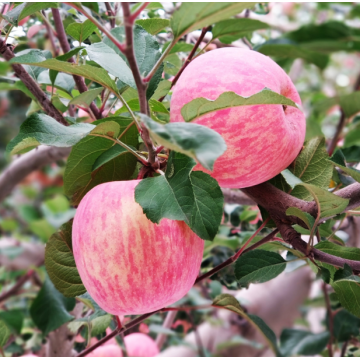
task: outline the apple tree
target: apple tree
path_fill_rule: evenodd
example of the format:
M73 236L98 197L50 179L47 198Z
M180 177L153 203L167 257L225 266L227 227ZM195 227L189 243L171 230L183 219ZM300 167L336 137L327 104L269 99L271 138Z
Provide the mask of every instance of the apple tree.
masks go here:
M161 352L166 356L255 355L288 355L359 356L360 334L360 183L360 144L359 135L360 91L359 42L360 6L347 3L263 3L241 2L188 3L2 2L0 14L0 107L1 123L0 226L0 352L7 356L154 356Z

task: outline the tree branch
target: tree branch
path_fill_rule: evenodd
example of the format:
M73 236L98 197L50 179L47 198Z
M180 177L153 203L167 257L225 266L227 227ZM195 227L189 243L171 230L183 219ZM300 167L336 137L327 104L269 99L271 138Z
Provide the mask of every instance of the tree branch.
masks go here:
M70 51L70 46L64 29L59 10L56 8L52 8L52 11L55 27L58 37L59 42L63 52L66 53ZM83 78L81 76L73 75L74 80L78 89L80 93L85 93L88 89ZM90 108L94 115L96 119L101 119L103 116L93 101L90 105ZM73 56L68 61L74 64Z
M107 10L107 15L108 15L111 28L114 28L115 26L115 15L113 10L109 2L105 2L105 6Z
M64 148L43 146L39 146L38 148L20 156L15 160L4 170L0 176L0 203L8 196L16 185L32 172L41 168L44 166L62 159L70 154L71 149L70 147Z
M136 19L144 9L148 6L149 2L145 2L131 15L130 19L134 22Z
M63 125L67 126L68 124L62 115L55 107L48 98L31 76L27 73L23 66L19 64L12 64L12 68L17 76L31 92L39 102L47 114ZM15 57L13 52L8 48L6 43L0 38L0 54L8 61Z

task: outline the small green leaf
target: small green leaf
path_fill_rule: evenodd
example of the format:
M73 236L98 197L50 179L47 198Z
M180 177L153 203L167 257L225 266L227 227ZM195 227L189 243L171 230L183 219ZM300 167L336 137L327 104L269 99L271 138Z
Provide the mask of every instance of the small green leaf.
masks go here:
M67 297L74 297L83 294L86 290L82 282L75 264L72 248L72 226L73 220L70 221L62 225L58 231L51 236L47 243L45 251L45 264L47 272L52 282L55 286L57 290Z
M201 97L193 100L182 107L181 113L185 121L189 122L201 116L218 110L239 106L259 105L266 104L276 104L297 107L297 105L291 100L269 89L265 88L263 90L249 97L243 97L231 91L222 93L216 100L210 100Z
M75 317L68 313L74 308L76 302L74 298L66 298L59 292L56 289L48 277L46 279L41 289L37 295L30 308L30 314L36 326L42 331L45 337L50 332L58 328Z
M75 86L75 83L72 75L62 73L58 74L57 75L53 83L51 79L50 78L50 72L48 71L42 71L37 78L37 83L42 84L53 86L66 92L70 95Z
M214 39L225 36L230 36L234 41L251 33L254 31L262 29L266 29L270 27L269 25L258 20L251 19L247 18L239 18L237 19L227 19L219 22L215 24L212 30L213 38Z
M123 154L123 153L129 151L120 145L116 144L109 149L101 154L96 160L93 165L92 171L96 170L108 162Z
M136 157L127 151L107 162L102 166L93 171L94 164L101 155L114 146L114 141L109 138L89 135L74 146L66 164L64 176L64 189L65 193L71 200L71 205L77 205L85 194L94 187L102 183L112 181L129 180L134 172L137 162ZM103 123L111 121L116 123L120 126L119 139L128 145L137 148L138 146L138 132L134 122L130 119L122 117L111 117L91 123L98 126ZM97 129L101 129L104 134L108 131L114 131L103 126Z
M22 333L21 332L24 320L24 314L21 310L15 309L13 310L9 310L2 312L0 312L0 317L1 321L4 321L5 323L9 328L11 330L18 334ZM1 334L1 329L0 332Z
M283 356L300 355L316 355L320 353L326 346L329 340L330 336L328 331L316 334L304 330L290 329L284 329L281 334L280 339L280 346L281 352Z
M196 160L208 170L212 170L215 160L225 152L226 148L226 144L222 137L216 132L204 126L196 124L178 123L171 123L164 125L158 123L143 114L140 114L142 122L146 125L150 132L151 137L159 144L163 145L168 148L184 154Z
M162 80L157 87L153 95L152 94L152 98L157 100L167 95L169 92L171 88L172 82L168 80Z
M59 4L56 2L24 2L8 12L4 15L1 16L8 21L10 23L15 26L18 26L18 22L26 17L31 15L37 12L45 9L54 8L58 8Z
M171 21L171 26L175 39L178 39L185 34L197 29L210 25L238 14L247 8L252 8L255 3L231 3L225 2L207 3L189 3L183 2L179 9L174 12Z
M327 190L332 176L333 167L328 161L328 155L325 146L325 138L314 138L307 142L299 155L295 160L295 167L293 171L294 175L300 179L304 183L314 185L322 189ZM311 196L305 187L298 187L292 191L291 195L308 201L311 200Z
M257 330L261 332L269 344L273 351L274 351L275 355L280 356L280 352L277 346L277 341L276 336L274 333L262 319L255 315L246 313L237 300L232 295L228 294L221 294L215 298L212 305L216 307L221 307L234 312L252 324Z
M315 219L309 214L305 212L303 212L297 208L293 207L291 207L286 210L286 215L291 216L295 216L301 219L307 226L310 231L313 227L315 222Z
M2 348L7 342L10 337L11 333L10 329L8 327L4 321L0 320L0 348Z
M66 28L66 33L72 37L76 40L79 41L80 44L84 41L97 29L96 25L91 22L91 21L87 19L82 23L76 23L76 22L69 24Z
M101 87L99 88L97 88L89 90L75 97L71 100L69 104L74 105L79 105L85 107L86 107L90 106L91 102L95 100L98 95L103 91L103 88Z
M222 215L223 197L221 190L216 181L208 175L200 171L191 172L195 164L195 161L182 154L172 151L170 154L165 175L152 178L147 178L141 181L135 189L135 201L139 203L148 219L158 224L162 218L185 221L194 232L200 237L205 240L213 240L218 230L221 220Z
M353 337L357 337L359 334L360 323L360 319L354 316L344 309L342 309L336 313L333 319L333 325L334 337L340 342L348 341Z
M143 28L149 33L152 35L155 35L170 25L170 20L166 19L156 18L153 18L149 19L140 19L135 21L135 23Z
M357 170L353 168L349 167L346 166L345 161L345 157L343 154L341 149L338 149L328 162L329 161L330 162L337 167L350 176L355 180L360 183L360 172Z
M9 63L31 64L31 65L49 69L67 73L70 74L82 76L93 81L98 83L103 86L116 93L118 92L115 82L110 78L107 72L103 69L99 68L89 65L78 65L55 59L50 59L43 61L37 62L37 60L29 54L25 54L27 55L18 56L10 60Z
M77 299L82 302L91 309L93 310L93 314L92 312L91 315L87 317L83 317L75 320L73 321L91 321L96 318L102 316L106 315L107 313L99 307L99 306L92 298L88 292L85 293L79 296L77 296Z
M239 257L235 264L235 275L241 287L248 287L250 283L261 283L266 282L276 277L284 271L286 267L286 261L278 254L273 252L262 250L252 250Z
M44 114L38 114L36 113L27 118L21 125L19 134L12 140L10 142L7 147L7 151L12 154L23 153L32 149L40 144L61 147L69 147L74 145L87 135L95 126L91 124L76 124L67 127L58 123L56 120Z
M342 306L351 313L359 318L360 318L360 283L351 280L349 281L341 281L333 282L332 285L339 300Z
M347 280L353 276L353 272L351 267L346 263L344 264L344 268L340 268L335 272L334 277L334 282L345 279L346 280ZM354 279L358 278L359 281L360 279L360 277L358 277L354 276Z

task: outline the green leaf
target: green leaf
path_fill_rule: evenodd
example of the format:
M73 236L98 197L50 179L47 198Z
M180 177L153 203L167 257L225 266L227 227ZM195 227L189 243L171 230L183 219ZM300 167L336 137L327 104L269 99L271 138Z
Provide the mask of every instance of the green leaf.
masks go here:
M344 154L343 154L341 149L338 149L330 159L329 161L344 172L349 175L355 180L360 183L360 173L359 171L355 169L350 167L351 168L346 167L345 158Z
M216 181L208 175L200 171L190 172L195 165L195 161L182 154L172 151L170 154L165 175L152 178L147 178L141 181L135 189L135 201L139 203L148 219L155 223L159 223L162 218L185 221L194 232L200 237L205 240L212 240L216 234L221 221L222 214L223 198L221 190Z
M266 29L271 27L269 25L258 20L251 19L247 18L240 18L236 19L227 19L219 22L215 24L212 30L213 38L214 39L224 36L231 36L232 39L236 40L247 35L252 32L261 29Z
M172 82L168 80L162 80L157 87L153 95L152 96L153 99L159 99L162 97L166 96L169 92L171 88Z
M338 298L342 306L351 313L359 318L360 318L360 283L352 281L339 281L331 283L333 287Z
M30 314L36 326L42 331L45 337L50 332L58 328L75 317L68 313L75 307L75 298L66 298L59 292L56 289L48 277L46 279L41 289L37 295L30 308Z
M360 146L349 146L351 147L343 148L341 149L343 154L346 159L347 162L360 162Z
M284 329L281 334L280 339L280 348L283 356L300 355L304 355L306 356L319 354L326 346L329 340L330 336L328 331L316 334L304 330L290 329Z
M233 312L234 312L252 324L256 329L262 333L266 340L269 344L276 356L280 356L280 352L277 346L277 341L276 336L274 333L262 319L255 315L246 313L237 300L232 295L228 294L221 294L215 298L212 305L216 307L224 308Z
M91 136L91 134L74 146L66 164L64 176L64 189L66 196L70 197L72 205L77 205L85 194L94 187L102 183L112 181L129 180L134 172L137 161L135 157L128 152L124 152L119 156L115 158L93 171L94 164L102 154L114 146L114 141L109 138L105 138L98 136ZM119 139L128 145L138 148L138 132L134 122L130 119L122 117L110 117L105 119L96 121L91 124L98 125L108 121L115 122L120 126L120 132Z
M295 59L300 58L319 67L320 69L324 69L327 65L329 61L329 57L321 53L309 50L305 47L299 44L289 42L282 39L269 40L253 49L265 55L270 56L276 57L278 59Z
M196 124L176 123L171 123L163 125L156 122L150 118L141 114L141 119L148 129L149 129L151 137L159 144L163 145L167 148L180 152L194 159L207 169L212 171L215 160L225 152L226 148L226 144L222 137L218 133L211 129L201 125Z
M4 15L1 16L6 19L9 23L15 26L18 26L18 22L26 17L31 15L39 11L50 8L58 8L59 4L55 2L24 2L8 12Z
M91 45L86 48L87 53L90 59L98 64L111 74L116 77L125 84L132 87L136 90L136 87L132 72L127 64L112 48L108 46L103 42L99 42Z
M18 334L22 333L21 332L24 320L24 313L20 310L15 309L13 310L9 310L2 312L0 312L0 321L4 321L5 323L9 328L10 329ZM0 332L1 334L1 329Z
M291 216L295 216L301 219L307 226L310 231L313 227L315 222L315 220L309 213L303 212L297 208L293 207L291 207L286 210L286 215Z
M214 24L215 23L240 13L245 9L254 7L254 3L230 3L226 2L208 3L185 3L187 2L181 4L180 8L174 12L170 25L173 31L174 38L178 39L185 34L197 29Z
M350 117L354 115L360 111L360 91L357 91L350 94L340 96L339 101L339 103L341 107L344 112L346 117Z
M30 49L26 49L17 53L16 54L15 58L11 59L8 63L15 62L19 59L27 58L29 61L36 62L36 61L40 62L45 61L52 58L52 53L47 50ZM33 65L23 65L24 68L34 80L38 80L37 79L41 72L45 71L44 70L43 68Z
M266 282L276 277L284 271L286 267L286 261L278 254L273 252L262 250L252 250L239 257L235 264L235 275L241 287L248 287L250 283L261 283Z
M91 22L91 21L87 19L82 23L76 23L76 22L69 24L66 28L66 33L72 37L76 40L79 41L80 44L84 41L97 29L96 25Z
M353 276L353 272L351 267L346 263L344 264L344 268L340 268L335 272L334 277L334 282L339 281L344 279L347 280ZM358 277L354 276L354 280L359 280L360 280L360 277ZM357 282L359 281L355 281ZM357 278L359 279L356 279Z
M7 342L10 337L11 333L10 329L8 327L4 321L0 320L0 348L2 348Z
M45 251L45 264L47 272L52 282L55 286L57 290L67 297L74 297L83 294L86 290L82 282L75 264L72 248L72 226L73 220L70 221L62 225L58 231L51 236L47 243Z
M294 175L300 179L304 183L314 185L322 189L327 190L332 176L333 167L328 161L328 155L325 146L325 139L317 137L306 142L303 149L299 155L295 160L295 166L293 171ZM301 186L292 191L291 195L308 201L311 200L311 196L307 190Z
M360 319L354 316L350 313L344 309L342 309L336 313L333 319L333 325L334 337L340 342L347 341L351 339L351 337L356 337L359 335Z
M89 90L75 97L71 100L69 104L74 105L79 105L85 107L86 107L90 106L91 102L95 100L98 95L103 91L103 88L101 87L99 88L97 88Z
M107 313L99 307L99 306L92 298L88 292L85 293L77 297L78 300L82 302L92 310L93 310L93 312L90 316L86 317L84 317L74 320L75 321L91 321L96 318L102 316L106 315Z
M269 89L265 88L263 90L249 97L243 97L231 91L222 93L216 100L210 100L201 97L193 100L182 107L181 114L186 122L192 121L197 118L205 114L219 110L239 106L259 105L266 104L277 104L296 107L298 106L291 100Z
M172 54L180 52L189 52L194 48L194 44L187 43L182 41L179 41L173 46L169 53L170 54ZM170 41L166 43L165 43L162 49L162 52L164 52L171 42Z
M18 56L10 60L9 63L31 64L32 65L50 69L75 75L82 76L93 81L98 83L103 86L116 93L118 92L115 82L111 79L106 71L102 69L89 65L78 65L54 59L50 59L45 61L36 62L36 61L33 57L29 57L28 55Z
M19 134L12 140L10 142L7 147L7 151L11 154L23 153L32 149L41 144L60 147L69 147L74 145L87 135L95 126L91 124L76 124L67 127L59 123L54 119L44 114L40 114L36 113L27 118L20 127Z
M166 19L156 18L153 18L149 19L140 19L135 21L135 23L143 28L149 33L152 35L155 35L170 25L170 20Z
M96 160L93 165L92 171L96 170L108 162L123 154L123 153L129 151L120 145L116 144L109 149L101 154Z
M359 248L347 247L338 245L329 241L321 241L321 242L315 245L315 248L331 255L332 255L343 258L344 259L360 261L360 250Z

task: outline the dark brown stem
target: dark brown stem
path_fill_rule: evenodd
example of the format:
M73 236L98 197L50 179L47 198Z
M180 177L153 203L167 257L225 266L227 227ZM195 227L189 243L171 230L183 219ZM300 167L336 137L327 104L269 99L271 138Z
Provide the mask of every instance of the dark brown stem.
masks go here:
M129 3L122 2L122 6L124 15L125 30L126 38L126 47L124 51L129 63L130 68L131 68L138 91L140 108L140 112L148 115L148 106L146 96L146 92L147 84L143 82L136 60L134 51L133 42L133 21L131 18ZM159 162L156 155L156 150L150 138L149 130L142 124L141 132L141 136L148 150L148 160L154 170L159 169Z
M59 10L55 8L52 8L52 12L55 26L59 42L63 52L66 53L70 51L70 46L64 29ZM86 92L88 89L83 78L81 76L73 75L74 80L78 89L80 93ZM93 101L90 105L90 108L94 115L96 119L101 119L102 117L101 113ZM68 61L72 63L76 62L71 57Z
M46 113L60 123L66 126L68 125L62 114L58 111L48 98L46 94L43 92L39 86L34 80L26 71L22 65L18 64L12 64L13 69L18 78L22 81L25 85L35 97L41 105ZM8 48L6 43L0 38L0 53L8 62L14 57L14 53Z
M323 282L323 290L326 306L328 315L329 327L330 336L329 341L327 345L328 350L330 358L331 357L333 357L333 349L332 347L334 338L333 317L333 313L332 311L329 297L326 284L327 283Z
M185 61L183 65L172 81L171 86L171 88L176 84L178 80L182 73L191 61L196 52L210 27L204 27L201 33L189 55ZM159 99L160 102L163 101L164 97L163 97Z
M328 151L329 155L332 155L336 147L339 140L339 138L342 132L346 122L346 117L344 112L341 108L341 114L339 122L334 136L331 141L330 146L329 144Z
M34 272L34 270L29 270L27 273L19 278L13 287L6 292L1 295L0 296L0 303L4 302L6 300L12 296L16 295L18 291L32 276Z
M48 36L51 43L53 49L54 57L58 56L58 51L57 47L55 43L54 34L52 29L47 21L45 21L45 26L47 30ZM46 17L46 15L44 11L41 11L45 19Z
M108 15L111 28L114 28L115 26L115 14L109 2L105 2L105 6L107 10L107 15Z
M132 14L131 14L130 18L133 23L135 20L146 7L148 6L149 2L145 2Z
M347 341L345 341L342 346L341 351L340 357L345 357L346 352L347 348L349 342Z

